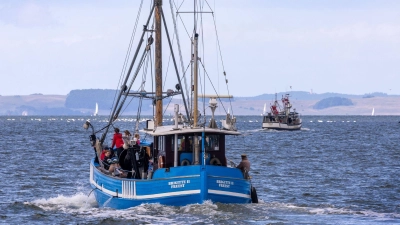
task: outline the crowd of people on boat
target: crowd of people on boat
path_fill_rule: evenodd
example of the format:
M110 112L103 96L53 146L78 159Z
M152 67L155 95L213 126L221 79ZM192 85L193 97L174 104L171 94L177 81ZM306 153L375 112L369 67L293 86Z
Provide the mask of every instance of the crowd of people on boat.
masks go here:
M132 138L132 134L127 130L124 131L124 134L121 134L119 128L115 128L113 137L111 147L104 147L104 148L101 154L100 159L102 162L104 169L114 176L126 177L126 173L122 169L119 163L120 157L123 151L133 145L140 145L140 137L137 132Z

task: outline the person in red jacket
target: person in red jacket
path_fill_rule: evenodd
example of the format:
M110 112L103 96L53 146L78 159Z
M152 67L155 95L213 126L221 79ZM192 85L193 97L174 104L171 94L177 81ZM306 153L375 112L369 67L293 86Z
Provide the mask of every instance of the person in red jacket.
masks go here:
M113 147L115 146L117 153L117 155L118 159L120 155L123 150L123 146L124 142L123 141L122 134L120 132L119 128L115 128L114 131L115 132L113 136L113 140L112 142L111 149L115 148Z

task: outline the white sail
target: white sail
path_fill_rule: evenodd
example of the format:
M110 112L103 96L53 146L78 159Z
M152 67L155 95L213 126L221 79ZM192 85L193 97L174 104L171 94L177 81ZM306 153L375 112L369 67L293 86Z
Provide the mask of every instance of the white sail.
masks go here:
M374 109L373 107L371 115L374 116Z
M96 101L96 104L94 116L97 116L98 114L98 104Z
M266 107L266 102L264 105L263 111L263 115L267 114L266 113L267 108Z

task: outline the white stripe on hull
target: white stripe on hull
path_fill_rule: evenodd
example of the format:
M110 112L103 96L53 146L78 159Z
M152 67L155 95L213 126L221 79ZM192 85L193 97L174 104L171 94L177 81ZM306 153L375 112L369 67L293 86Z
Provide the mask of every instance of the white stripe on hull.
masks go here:
M249 198L252 196L245 194L233 192L223 191L218 190L208 189L208 193L221 195L225 195L237 197Z
M263 123L262 126L262 128L269 129L277 129L294 130L299 129L301 128L301 124L297 125L289 125L281 123Z
M91 179L90 183L103 192L114 197L118 197L130 199L151 199L165 197L176 196L194 194L199 194L201 190L189 190L185 191L169 192L156 194L144 195L137 195L135 189L136 191L136 182L134 181L129 181L123 184L122 189L122 194L119 195L116 191L113 191L109 190L98 184ZM130 190L126 190L127 188L131 188Z

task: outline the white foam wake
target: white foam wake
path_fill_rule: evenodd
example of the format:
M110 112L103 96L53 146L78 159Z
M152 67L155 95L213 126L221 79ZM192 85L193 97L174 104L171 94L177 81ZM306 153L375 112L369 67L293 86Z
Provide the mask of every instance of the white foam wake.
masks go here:
M46 199L44 198L35 200L31 202L26 202L23 204L29 204L37 206L47 211L48 210L57 210L67 211L71 209L75 210L80 209L84 210L98 206L93 194L88 197L85 193L80 192L70 196L59 195L56 197L54 197Z

